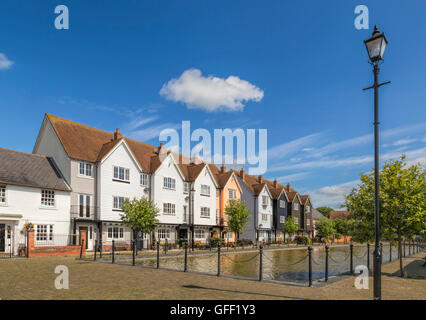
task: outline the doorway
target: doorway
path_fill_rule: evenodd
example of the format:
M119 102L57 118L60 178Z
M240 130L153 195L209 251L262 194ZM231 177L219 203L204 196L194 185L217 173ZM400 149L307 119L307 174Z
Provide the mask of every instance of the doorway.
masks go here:
M93 226L79 226L79 233L80 235L83 231L86 232L86 242L85 246L86 250L90 251L93 250L93 246L94 232Z
M5 224L0 224L0 252L5 252L5 244L6 236L5 238L6 232Z

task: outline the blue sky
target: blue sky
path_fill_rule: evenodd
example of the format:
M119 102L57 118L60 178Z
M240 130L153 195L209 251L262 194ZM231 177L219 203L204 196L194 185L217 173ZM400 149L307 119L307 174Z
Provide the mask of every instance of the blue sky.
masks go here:
M249 1L245 0L223 1L169 1L1 1L0 6L0 101L2 131L0 146L31 153L43 116L47 112L110 131L120 128L125 135L157 145L159 132L165 128L179 128L182 120L191 120L191 129L206 128L212 132L216 128L268 129L268 170L264 177L277 177L281 183L290 182L300 193L311 193L315 206L330 205L336 208L341 204L343 194L355 185L360 173L373 167L373 93L360 90L372 84L372 74L363 42L370 34L375 23L386 34L389 44L380 76L382 81L391 80L393 84L380 88L381 158L397 157L404 151L409 161L426 162L426 40L424 36L426 3L422 0L414 0L402 5L401 1ZM67 5L70 13L70 30L54 29L54 7L59 4ZM370 30L358 30L354 27L355 7L360 4L368 5ZM205 86L213 93L205 96L196 90ZM228 90L231 81L242 87L236 92ZM179 79L173 84L168 82L173 79Z

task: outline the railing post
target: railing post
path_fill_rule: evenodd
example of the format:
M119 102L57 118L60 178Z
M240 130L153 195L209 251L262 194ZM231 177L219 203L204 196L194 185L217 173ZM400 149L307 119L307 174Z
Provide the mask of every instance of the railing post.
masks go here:
M164 248L165 254L167 254L168 248L168 239L165 239L165 250Z
M329 248L327 244L325 247L326 258L325 256L325 282L329 281L328 280L328 266L329 252Z
M259 281L262 281L263 277L263 246L264 245L260 244L259 249Z
M132 265L135 266L135 258L136 244L136 240L133 240L132 243Z
M309 269L309 287L313 286L312 285L312 247L310 246L308 246L308 259L309 265L308 263Z
M159 255L159 249L160 243L158 239L157 241L157 268L158 270L160 266Z
M350 273L353 274L353 245L351 242L350 247Z
M404 240L403 247L404 245L403 252L403 256L405 259L406 255L406 241L404 238Z
M94 257L94 261L96 261L97 256L97 252L98 242L99 241L95 240L95 248Z
M221 258L220 253L220 241L218 244L218 264L217 275L219 278L221 270L220 269L221 265L219 264L221 264L220 259Z
M411 253L411 241L409 241L408 244L409 250L409 254L408 254L410 257Z
M370 270L370 245L371 244L367 243L367 266L369 272Z
M112 240L112 263L115 263L115 242L116 241Z
M81 240L80 255L80 259L82 259L82 255L84 242L84 239Z
M390 241L389 246L390 246L389 253L390 253L389 262L392 262L392 244Z
M99 256L101 260L102 258L102 242L100 239L98 244L99 250Z
M185 250L184 255L184 272L187 272L187 252L188 246L186 242L185 241L185 245L184 250Z

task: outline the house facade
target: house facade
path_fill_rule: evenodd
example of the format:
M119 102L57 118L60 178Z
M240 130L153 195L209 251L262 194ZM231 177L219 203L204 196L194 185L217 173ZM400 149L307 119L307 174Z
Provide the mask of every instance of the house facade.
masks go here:
M279 184L275 178L272 183L268 183L269 188L270 188L273 199L273 231L274 241L280 241L284 240L284 236L283 229L288 214L287 209L289 201L287 195L287 193L283 185Z
M69 241L70 225L69 213L70 203L70 187L63 178L53 159L41 156L0 148L0 254L18 254L19 249L26 246L24 227L25 223L34 223L35 241L36 245L67 245Z
M312 215L313 209L311 201L309 195L302 195L300 196L301 202L301 219L303 222L303 235L313 238L314 236L313 229L314 231L313 224L313 220Z

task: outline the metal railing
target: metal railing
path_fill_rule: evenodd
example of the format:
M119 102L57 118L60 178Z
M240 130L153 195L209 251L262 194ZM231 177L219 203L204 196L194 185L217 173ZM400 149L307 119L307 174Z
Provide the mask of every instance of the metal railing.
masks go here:
M71 218L74 219L95 220L99 220L99 207L93 206L75 205L71 205Z

